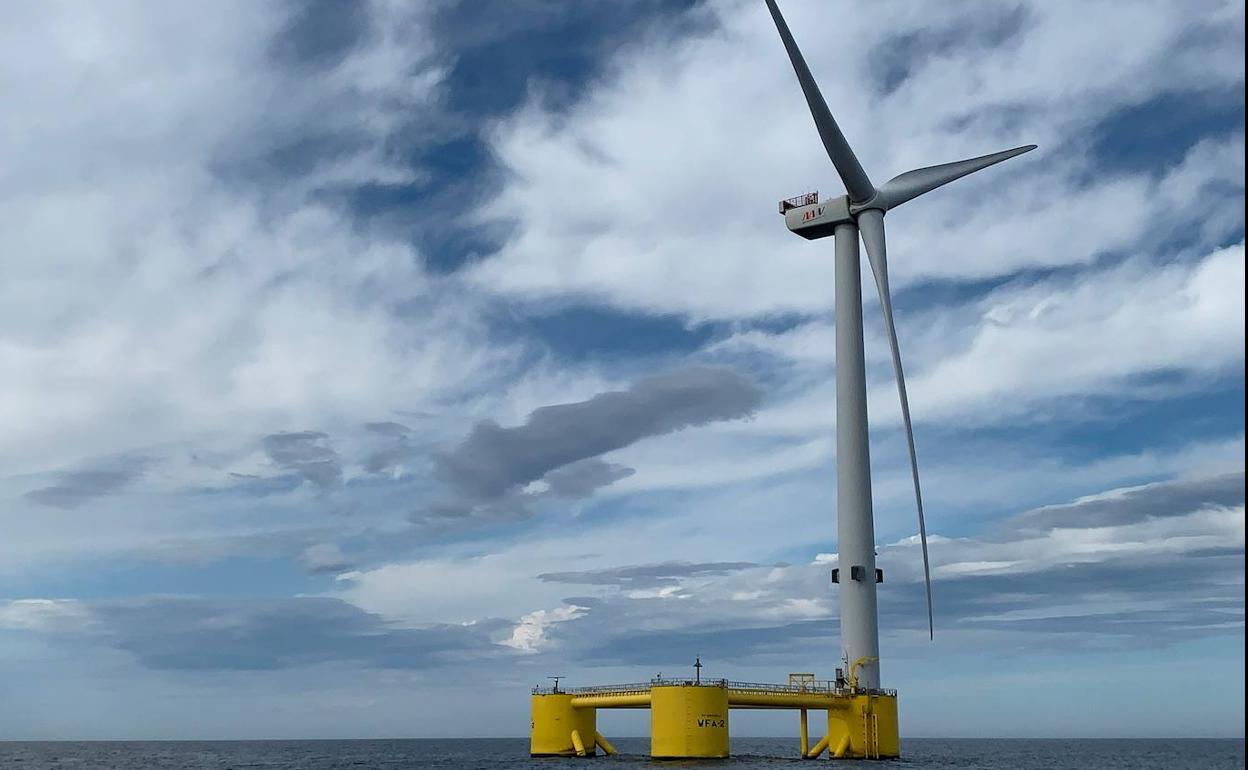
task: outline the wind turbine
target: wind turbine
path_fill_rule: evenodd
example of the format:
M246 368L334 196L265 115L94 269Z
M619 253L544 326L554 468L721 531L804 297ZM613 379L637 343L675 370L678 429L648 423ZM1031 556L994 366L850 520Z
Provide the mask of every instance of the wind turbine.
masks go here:
M876 583L874 532L871 494L860 278L859 234L864 244L877 287L889 341L908 446L921 540L930 637L934 637L930 568L926 530L911 417L894 322L888 276L884 216L890 210L957 179L1036 148L1033 144L970 159L912 170L895 177L879 188L874 186L833 117L775 1L765 0L796 74L825 149L848 194L820 202L815 194L785 201L779 206L790 230L808 239L835 236L835 333L837 432L838 569L833 577L840 586L840 621L843 657L860 689L879 689L879 652Z

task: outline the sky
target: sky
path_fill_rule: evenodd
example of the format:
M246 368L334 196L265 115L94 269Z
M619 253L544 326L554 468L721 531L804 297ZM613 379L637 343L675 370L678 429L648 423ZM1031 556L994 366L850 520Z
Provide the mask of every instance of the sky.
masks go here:
M776 201L812 190L841 195L765 6L753 0L504 0L47 3L19 0L0 7L0 658L0 739L524 736L530 688L554 674L577 686L688 672L699 655L707 677L780 682L793 670L831 677L840 655L835 588L835 382L831 243L793 237L776 213ZM890 212L890 264L931 540L936 639L929 640L907 454L880 308L869 285L863 292L880 595L882 684L899 690L903 737L1244 736L1244 4L1230 0L1150 2L846 3L787 1L782 6L833 111L871 178L1035 142L1039 149ZM733 713L733 735L797 735L792 713ZM644 713L600 713L606 735L645 735Z

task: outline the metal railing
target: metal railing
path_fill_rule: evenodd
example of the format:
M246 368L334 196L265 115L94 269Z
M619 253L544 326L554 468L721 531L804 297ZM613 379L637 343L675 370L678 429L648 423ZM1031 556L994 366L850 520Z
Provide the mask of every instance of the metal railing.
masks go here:
M780 201L779 206L779 214L785 214L788 210L802 206L814 204L819 202L818 192L815 191Z
M837 689L835 682L831 680L815 680L799 684L782 684L739 682L734 681L727 683L730 689L745 691L791 693L814 693L847 691L846 687Z
M847 686L837 687L835 680L819 680L795 684L756 683L722 679L709 679L656 677L646 682L559 688L537 686L532 689L532 694L543 695L556 693L578 695L646 693L653 687L672 686L688 686L719 687L742 692L781 693L823 693L846 696L857 694L870 694L897 697L896 689L860 689L856 693Z

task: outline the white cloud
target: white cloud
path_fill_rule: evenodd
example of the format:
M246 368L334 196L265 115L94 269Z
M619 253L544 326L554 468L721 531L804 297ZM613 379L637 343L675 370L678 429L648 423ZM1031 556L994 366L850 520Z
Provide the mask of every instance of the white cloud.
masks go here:
M1178 371L1205 376L1233 373L1244 360L1244 247L1242 243L1213 253L1196 263L1159 266L1136 261L1110 270L998 292L982 302L983 316L966 331L971 339L963 349L948 352L945 359L908 378L915 413L925 420L971 419L991 422L1022 411L1037 402L1068 395L1122 395L1147 391L1147 385L1132 385L1129 377Z
M5 60L0 87L9 115L0 160L0 263L6 276L0 291L0 366L7 374L0 391L0 462L8 474L51 470L88 457L160 444L226 441L283 429L378 417L472 386L479 369L505 361L508 353L492 349L470 303L424 273L421 256L406 244L359 228L348 211L315 196L336 186L402 181L412 173L388 153L387 141L432 99L439 71L424 61L432 50L428 36L412 26L423 12L376 5L360 46L321 72L278 66L271 51L288 20L278 8L235 2L227 6L120 6L105 11L74 6L11 6L0 45ZM351 149L332 155L299 145L328 135ZM40 62L38 79L27 76L31 61Z
M0 629L54 633L75 633L93 624L90 609L81 602L73 599L22 599L0 603Z
M803 38L814 73L862 159L879 182L902 170L1037 140L1044 151L958 184L894 214L895 287L922 277L979 278L1010 274L1024 267L1086 264L1106 250L1141 248L1156 236L1221 220L1220 236L1237 225L1238 195L1215 191L1220 183L1243 189L1243 139L1202 149L1162 180L1151 174L1093 175L1087 161L1088 129L1115 111L1175 89L1228 89L1243 84L1243 40L1225 31L1244 11L1234 3L1211 3L1205 16L1174 3L1128 9L1112 4L1021 3L997 12L1002 27L1019 24L1017 36L998 46L953 45L917 62L900 89L881 97L863 69L898 42L887 35L923 30L929 39L978 29L983 9L948 7L917 14L902 3L880 10L899 24L879 25L817 5L790 4L796 30L820 30L818 40ZM717 5L718 27L695 38L639 44L620 53L596 90L566 113L547 112L536 101L496 128L493 147L511 177L479 216L515 220L518 232L502 251L473 270L476 281L489 289L519 298L588 297L629 309L681 313L700 320L826 310L831 300L830 245L810 245L786 233L774 213L774 200L818 183L835 195L832 169L824 159L774 30L758 3ZM1193 35L1209 40L1199 48L1186 44Z
M1127 557L1153 557L1198 552L1244 542L1244 507L1198 510L1184 516L1119 526L1052 530L1036 537L1023 538L1005 543L984 542L971 538L959 539L935 538L928 542L933 554L939 554L933 569L934 580L946 576L1036 572L1060 566L1079 564L1094 564ZM919 545L911 537L896 545L911 548ZM905 574L913 574L914 570L905 568Z
M550 641L546 635L547 628L552 624L571 620L584 614L585 608L572 605L567 605L547 610L538 610L522 616L514 628L511 636L500 643L526 653L535 653L550 646Z
M464 623L487 617L495 618L516 617L518 606L556 606L566 591L561 587L544 586L533 578L541 566L532 553L526 556L524 546L482 556L459 558L441 558L388 564L371 569L362 570L337 591L337 595L371 612L378 612L391 619L414 625L430 623Z

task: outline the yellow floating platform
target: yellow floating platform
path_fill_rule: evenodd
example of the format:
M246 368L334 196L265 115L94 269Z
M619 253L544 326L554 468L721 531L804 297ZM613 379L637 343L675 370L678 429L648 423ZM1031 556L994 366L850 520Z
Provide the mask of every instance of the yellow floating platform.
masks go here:
M835 758L894 758L900 755L896 692L891 690L865 690L812 679L786 685L710 680L655 679L651 682L566 689L534 688L531 699L532 718L530 752L532 756L594 756L599 747L607 754L615 753L611 745L596 729L596 711L602 708L651 709L651 757L657 759L728 758L730 709L792 709L799 712L799 756L816 759L826 751ZM809 746L808 711L826 711L826 732L813 746Z

